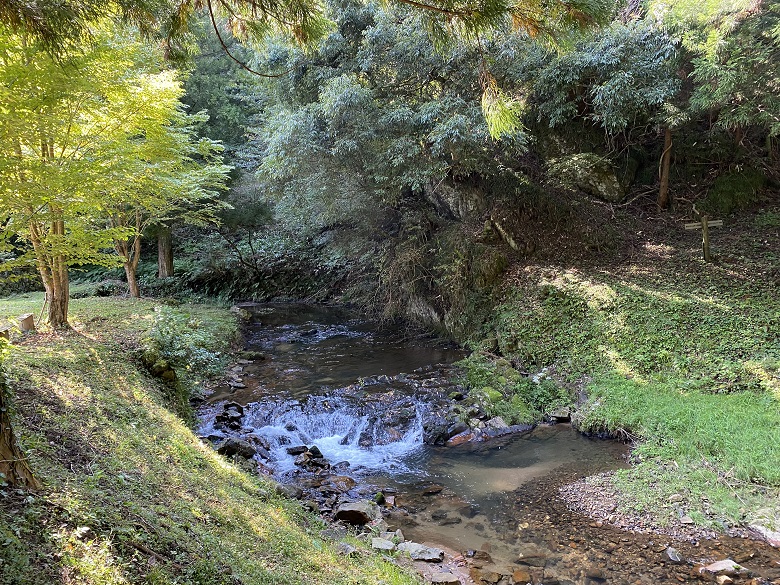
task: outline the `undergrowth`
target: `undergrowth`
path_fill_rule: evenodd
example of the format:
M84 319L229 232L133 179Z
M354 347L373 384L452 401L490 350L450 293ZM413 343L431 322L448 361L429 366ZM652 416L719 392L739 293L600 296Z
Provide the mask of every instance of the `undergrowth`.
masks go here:
M467 358L459 362L465 373L463 382L470 390L468 398L479 406L490 416L499 416L509 424L523 424L534 423L542 419L544 415L560 408L570 406L573 400L569 392L549 378L544 376L531 377L520 373L506 359L490 359L483 354L476 352Z

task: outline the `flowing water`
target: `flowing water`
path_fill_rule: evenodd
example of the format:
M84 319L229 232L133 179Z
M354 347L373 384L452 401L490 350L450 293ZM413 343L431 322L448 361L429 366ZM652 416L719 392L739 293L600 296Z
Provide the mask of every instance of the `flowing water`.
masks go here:
M389 500L385 515L393 528L401 528L407 538L447 547L455 551L489 550L489 561L472 562L478 573L510 583L516 578L538 583L655 583L697 581L687 563L675 564L664 554L671 543L690 559L722 556L722 542L713 551L694 543L675 543L667 537L636 535L598 524L568 510L557 494L560 485L585 476L625 466L626 446L615 442L588 439L564 424L495 432L495 439L443 447L461 392L453 362L464 357L464 352L432 339L406 338L401 332L381 330L343 310L303 305L247 305L243 307L255 315L246 335L246 356L232 372L229 384L219 389L201 410L201 435L217 440L233 435L257 444L260 465L283 482L306 488L302 498L313 500L325 515L341 502L368 497L381 490ZM764 565L776 563L780 579L780 556L754 545L750 553ZM324 458L310 461L300 451L315 444Z

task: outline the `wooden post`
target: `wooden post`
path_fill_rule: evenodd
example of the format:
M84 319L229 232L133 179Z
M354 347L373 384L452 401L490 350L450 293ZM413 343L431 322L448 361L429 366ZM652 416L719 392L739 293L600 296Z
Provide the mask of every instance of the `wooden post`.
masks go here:
M700 222L694 223L689 223L684 226L686 230L702 229L702 241L703 255L705 262L711 262L711 256L709 242L709 227L719 227L723 225L723 220L709 220L708 216L705 213L701 218Z
M709 244L708 223L708 217L705 213L701 218L702 239L703 253L704 258L705 262L711 262L711 257Z

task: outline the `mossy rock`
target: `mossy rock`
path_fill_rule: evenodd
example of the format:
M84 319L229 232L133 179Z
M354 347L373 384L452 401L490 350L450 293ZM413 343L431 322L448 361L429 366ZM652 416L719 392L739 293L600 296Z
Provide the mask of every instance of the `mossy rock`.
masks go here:
M548 173L552 178L556 179L565 187L578 189L596 198L615 203L622 201L626 193L625 188L619 180L615 169L610 161L592 152L585 152L563 157L549 161Z
M759 200L760 192L767 184L767 177L757 169L747 168L739 172L722 175L716 179L703 202L702 207L705 212L720 215L725 215L748 208Z

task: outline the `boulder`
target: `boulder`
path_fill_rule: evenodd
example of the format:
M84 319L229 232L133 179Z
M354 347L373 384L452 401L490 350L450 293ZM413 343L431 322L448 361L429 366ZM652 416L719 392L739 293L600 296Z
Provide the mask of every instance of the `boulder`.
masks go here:
M617 176L616 170L610 161L592 152L586 152L563 157L549 161L548 173L566 186L576 188L590 195L609 202L618 203L625 197L626 191Z
M431 562L442 562L444 558L444 551L440 549L429 547L413 542L403 542L397 546L397 550L408 553L412 560Z
M236 455L243 457L250 460L257 452L256 448L246 441L241 439L230 437L217 446L217 452L228 457Z
M379 507L376 503L369 501L360 501L343 504L337 509L334 516L336 520L340 520L353 525L364 525L376 520L381 519L381 512Z
M499 416L497 416L488 420L485 424L486 428L493 430L499 430L508 429L509 425Z
M375 538L377 537L371 539L371 545L372 549L389 552L395 550L396 546L392 541L384 538Z

